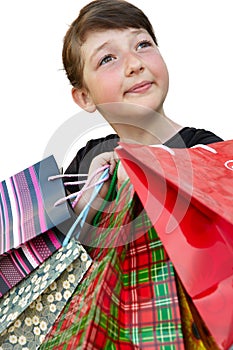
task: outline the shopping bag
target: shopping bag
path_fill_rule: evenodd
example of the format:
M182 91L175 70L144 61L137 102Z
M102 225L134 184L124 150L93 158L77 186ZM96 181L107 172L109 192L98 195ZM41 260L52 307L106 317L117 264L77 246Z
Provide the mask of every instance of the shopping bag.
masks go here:
M53 156L49 156L41 161L14 175L0 183L0 255L26 242L53 227L56 226L70 218L71 214L67 202L64 202L59 205L54 205L59 199L65 197L65 192L62 179L58 179L55 181L49 181L49 177L59 174L59 170Z
M61 349L80 349L85 350L104 349L185 349L183 330L176 285L175 271L146 213L143 209L129 182L123 185L118 192L112 196L117 184L112 181L105 203L94 218L93 225L97 227L87 234L96 239L95 244L86 248L94 262L82 282L78 287L67 306L62 312L41 346L40 350ZM184 321L189 321L188 331L192 333L193 320L187 317ZM192 343L194 349L202 341L196 338ZM216 349L212 341L210 350ZM127 231L130 239L126 242ZM117 239L122 234L123 238ZM131 235L134 231L134 239ZM107 229L108 235L104 234ZM99 246L95 245L98 240ZM126 244L119 245L120 242Z
M232 274L233 262L233 209L232 205L233 191L232 183L233 179L232 164L233 141L229 140L206 146L201 145L191 149L169 149L163 146L157 147L121 143L117 152L133 185L162 241L167 252L186 290L191 297L201 316L221 349L228 349L233 342L233 308L231 307L233 278Z
M0 265L0 298L21 281L25 278L61 247L65 236L58 230L54 228L49 230L42 234L33 238L29 241L21 245L17 248L13 249L1 256Z
M6 294L0 299L1 318L0 319L0 334L5 329L45 290L48 286L52 284L73 261L84 253L86 254L86 260L91 261L84 249L79 242L71 240L67 247L63 247L61 248L42 264L25 279Z
M19 287L14 289L9 295L3 298L1 307L3 320L0 324L1 331L4 330L0 335L0 346L4 349L19 349L28 348L32 350L37 350L50 329L74 292L76 288L91 265L91 260L82 246L72 239L66 248L61 248L59 252L45 262L28 280L21 283Z
M70 218L64 221L55 227L46 231L22 244L18 248L14 248L0 256L0 297L32 272L44 261L62 246L66 246L73 235L77 236L85 222L86 215L87 215L92 202L105 181L109 178L108 169L107 165L96 170L88 180L81 180L75 182L84 184L83 188L78 192L64 196L60 194L59 198L54 197L51 201L51 206L56 207L64 208L64 204L69 202ZM72 209L85 191L93 186L94 189L93 196L77 218L72 210ZM56 174L53 168L49 170L54 175L50 175L46 181L47 175L45 177L45 182L42 178L42 184L41 188L43 189L48 180L49 181L56 183L62 188L68 184L67 179L71 176L69 175ZM20 191L23 195L27 188L26 186L21 186ZM37 215L35 210L33 220L37 222L40 218ZM87 177L87 174L76 174L72 177ZM48 165L44 160L42 166L40 162L40 168ZM47 190L45 196L51 197ZM63 184L61 184L61 179L66 178ZM98 177L99 173L102 173L95 182L96 175ZM63 218L68 213L61 213ZM47 208L41 208L42 213ZM33 188L29 190L33 193ZM55 222L59 222L58 217ZM29 219L33 218L29 215ZM73 180L71 184L75 183ZM41 169L38 171L41 173Z

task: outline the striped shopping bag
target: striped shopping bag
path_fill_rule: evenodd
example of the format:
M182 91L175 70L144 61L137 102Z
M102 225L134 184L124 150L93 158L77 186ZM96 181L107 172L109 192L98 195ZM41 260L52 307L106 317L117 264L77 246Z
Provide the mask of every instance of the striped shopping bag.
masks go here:
M49 177L59 174L59 170L53 156L49 156L41 161L14 175L0 183L0 256L14 248L18 247L24 243L69 219L71 216L68 203L65 201L61 204L57 206L54 205L59 199L65 197L65 192L62 179L57 179L57 181L49 181Z
M69 175L58 174L58 169L54 157L51 156L4 181L0 185L0 247L1 251L0 260L0 298L4 295L12 288L25 278L63 245L67 245L72 235L76 235L80 231L85 220L85 216L88 212L91 202L85 207L82 213L77 217L72 209L82 195L90 186L93 188L96 196L103 183L108 177L108 169L105 167L100 168L87 180L81 180L74 182L85 184L81 190L71 195L66 195L64 189L66 185L71 183L65 180ZM72 177L87 177L87 174L76 174ZM95 184L95 177L102 172L103 172Z
M47 259L59 249L62 245L65 236L58 230L55 227L54 229L50 229L44 233L31 239L31 240L21 245L17 248L11 250L0 257L0 298L4 295L11 289L30 274L36 269Z

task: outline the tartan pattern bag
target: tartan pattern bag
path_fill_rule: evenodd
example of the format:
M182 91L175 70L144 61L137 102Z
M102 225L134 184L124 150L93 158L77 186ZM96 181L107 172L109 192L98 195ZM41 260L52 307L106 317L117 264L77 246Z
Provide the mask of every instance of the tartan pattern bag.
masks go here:
M124 349L184 349L184 343L181 318L174 269L155 231L128 182L121 191L118 200L114 200L105 208L97 214L98 220L93 220L97 226L90 236L95 238L99 245L106 248L89 248L88 251L95 262L63 311L57 321L41 346L41 350L57 349ZM126 241L127 233L131 236L130 240L124 245L117 244ZM134 210L129 210L129 203L134 204ZM103 234L107 226L108 236ZM109 240L114 243L112 248ZM135 239L131 235L133 230ZM108 231L111 225L112 231ZM111 232L111 239L108 238ZM120 198L125 198L121 202Z

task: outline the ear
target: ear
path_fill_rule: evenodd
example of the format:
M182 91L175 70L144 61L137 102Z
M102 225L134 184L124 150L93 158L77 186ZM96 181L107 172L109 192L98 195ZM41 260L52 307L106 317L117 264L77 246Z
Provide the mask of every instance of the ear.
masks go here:
M80 89L76 88L72 88L72 96L75 103L88 112L92 113L96 111L96 106L93 100L88 91L84 88Z

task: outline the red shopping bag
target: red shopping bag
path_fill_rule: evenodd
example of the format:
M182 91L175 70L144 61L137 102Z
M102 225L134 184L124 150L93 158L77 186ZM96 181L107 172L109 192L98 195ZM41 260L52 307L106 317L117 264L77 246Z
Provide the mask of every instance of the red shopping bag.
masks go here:
M221 349L228 349L233 343L233 309L232 305L233 287L233 208L232 204L233 194L233 170L231 166L233 162L233 140L213 144L190 149L169 149L163 146L162 148L121 143L117 151L136 191L143 204L167 251L186 290L191 297L201 316Z

